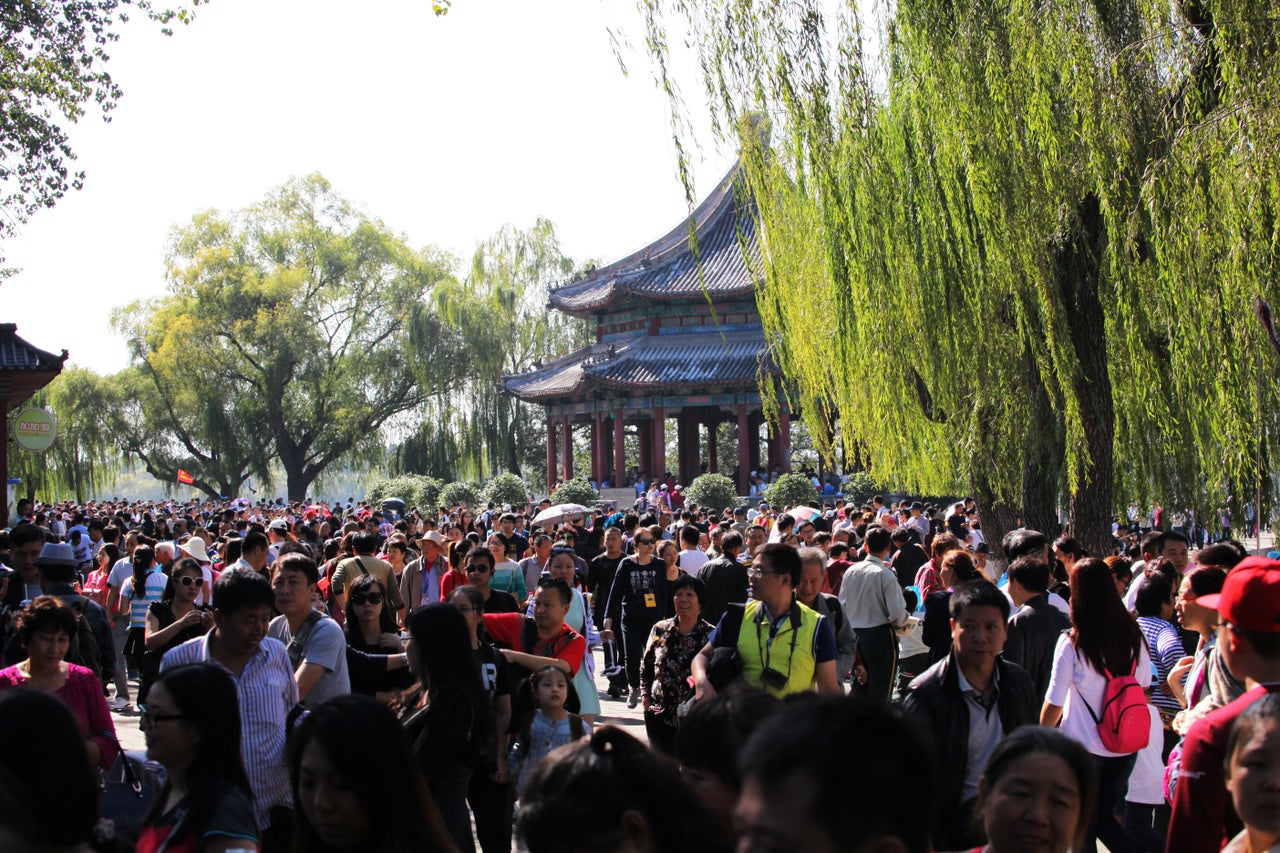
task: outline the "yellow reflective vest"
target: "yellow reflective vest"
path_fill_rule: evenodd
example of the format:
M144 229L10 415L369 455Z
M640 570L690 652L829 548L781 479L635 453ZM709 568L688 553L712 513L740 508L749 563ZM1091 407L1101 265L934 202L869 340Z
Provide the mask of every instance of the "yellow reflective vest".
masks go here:
M744 679L753 686L759 687L778 697L814 689L816 677L816 666L813 652L817 628L822 618L820 614L798 602L793 602L789 617L776 628L772 625L760 601L752 600L746 603L736 645L741 663ZM785 684L768 684L761 678L766 665L786 678Z

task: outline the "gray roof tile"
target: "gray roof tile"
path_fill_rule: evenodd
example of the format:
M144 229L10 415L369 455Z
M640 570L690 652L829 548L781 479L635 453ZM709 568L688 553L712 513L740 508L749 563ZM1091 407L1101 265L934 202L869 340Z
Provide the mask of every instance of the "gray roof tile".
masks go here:
M687 300L709 294L715 297L750 294L762 264L753 211L741 188L736 165L690 218L650 245L620 260L592 272L584 279L564 285L550 293L550 306L569 313L584 315L606 309L632 296L647 300ZM696 257L690 242L690 221L695 223L698 236Z

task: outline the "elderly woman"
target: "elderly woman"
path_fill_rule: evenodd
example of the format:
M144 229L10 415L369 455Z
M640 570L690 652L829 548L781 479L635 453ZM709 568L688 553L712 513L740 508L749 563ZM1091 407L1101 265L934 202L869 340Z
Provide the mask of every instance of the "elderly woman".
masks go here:
M640 682L646 729L650 743L667 755L674 755L679 706L690 699L695 692L689 683L692 660L709 641L715 627L700 617L706 593L704 583L695 576L681 573L671 585L675 616L657 623L651 629L641 665Z
M114 726L100 682L90 669L64 661L72 640L77 636L79 616L57 597L40 595L15 616L19 640L28 656L26 660L0 671L0 689L22 687L55 695L64 701L77 719L90 762L103 768L110 767L118 749Z

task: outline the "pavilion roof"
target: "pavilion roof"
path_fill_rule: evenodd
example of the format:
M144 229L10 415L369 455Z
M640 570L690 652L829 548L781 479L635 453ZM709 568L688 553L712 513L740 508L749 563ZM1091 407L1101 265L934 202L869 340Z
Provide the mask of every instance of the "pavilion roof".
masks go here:
M9 323L0 323L0 371L29 371L40 372L60 370L68 355L65 349L59 356L35 347L16 334L17 324Z
M19 406L60 373L68 356L66 349L56 355L35 347L16 334L17 324L0 322L0 394L10 408Z
M550 307L575 315L587 316L635 298L649 303L655 300L684 300L752 294L762 263L753 210L741 185L739 168L736 164L710 195L695 210L691 216L655 242L578 280L558 287L549 294ZM691 225L697 235L696 250L691 243Z
M712 326L700 333L651 336L641 332L630 337L591 345L531 371L503 378L506 390L521 399L532 402L572 396L591 390L609 390L746 387L755 385L762 364L769 373L776 370L768 353L763 332L759 330L733 331L722 335Z

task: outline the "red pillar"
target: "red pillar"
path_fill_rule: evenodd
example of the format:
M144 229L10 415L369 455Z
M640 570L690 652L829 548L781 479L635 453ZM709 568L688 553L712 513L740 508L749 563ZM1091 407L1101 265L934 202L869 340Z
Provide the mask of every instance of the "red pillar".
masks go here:
M789 412L784 409L779 414L779 434L777 444L777 450L779 458L778 463L784 473L791 473L791 422Z
M8 526L10 519L7 501L9 472L8 467L8 449L9 439L7 435L0 435L0 487L3 491L4 500L0 502L3 506L4 516L3 521L4 525ZM0 397L0 425L6 425L9 412L9 398L6 394ZM15 489L15 511L18 498L17 492Z
M649 420L644 420L637 423L639 455L638 465L648 479L652 479L656 476L653 467L653 422Z
M750 485L749 481L750 465L750 426L746 404L738 404L737 409L738 444L738 487L741 495L749 495Z
M666 469L665 444L665 409L659 406L654 408L653 445L654 465L653 477L660 479L664 477Z
M749 437L748 441L749 457L749 464L748 471L761 468L759 432L763 417L762 411L758 410L749 415Z
M603 462L604 456L604 440L603 417L602 412L596 411L593 417L591 437L591 448L592 476L598 486L604 479L604 469L607 463Z
M678 459L679 457L678 474L679 482L687 485L697 476L700 456L699 439L699 423L693 415L683 409L677 418Z
M557 465L556 450L556 428L554 416L548 413L547 422L547 481L548 495L553 490L556 483L556 469Z
M717 473L718 469L717 459L718 455L717 439L718 423L713 419L707 423L707 445L708 473Z
M570 415L564 413L561 417L562 437L562 449L564 476L565 481L573 479L573 454L572 427Z
M611 482L615 488L621 488L626 481L625 459L624 410L620 409L613 414L613 436L614 470Z

